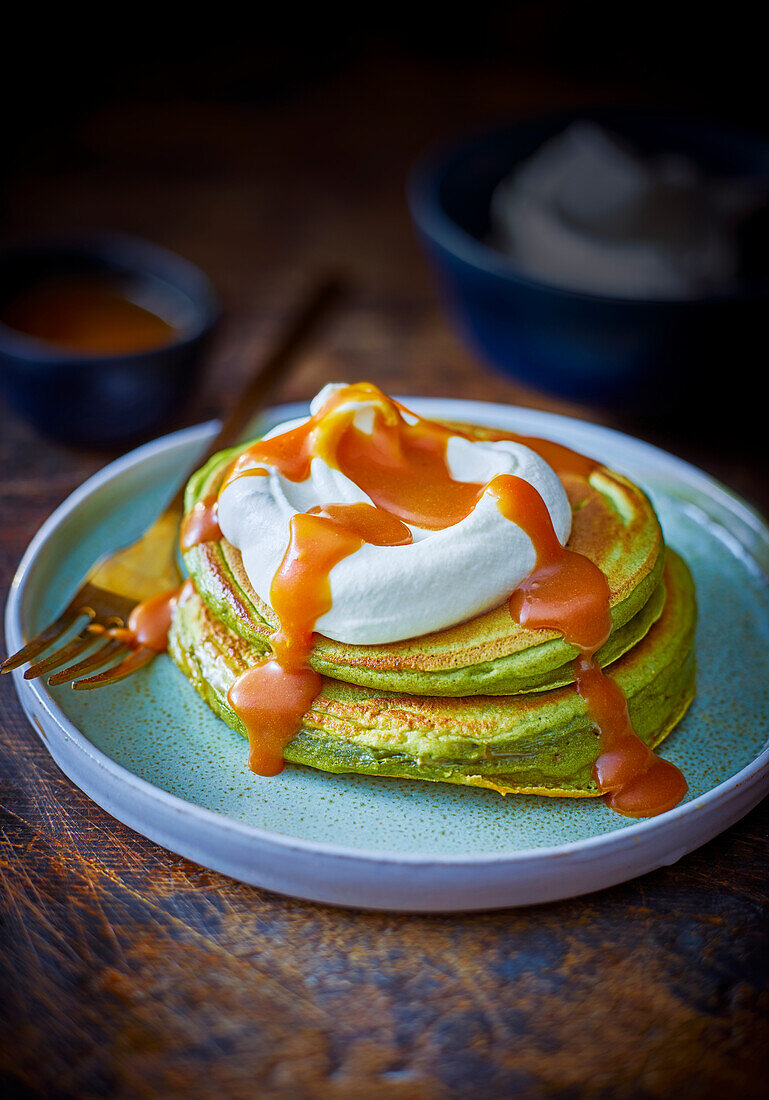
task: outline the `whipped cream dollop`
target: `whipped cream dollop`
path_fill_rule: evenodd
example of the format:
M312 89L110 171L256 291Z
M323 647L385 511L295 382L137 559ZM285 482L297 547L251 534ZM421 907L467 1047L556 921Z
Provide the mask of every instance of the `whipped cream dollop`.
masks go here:
M494 241L515 260L516 266L527 275L568 289L635 298L691 298L727 289L738 277L741 259L737 233L741 221L766 201L765 188L750 180L708 177L691 159L676 153L645 157L593 122L576 122L544 144L497 186L490 202Z
M504 517L491 493L483 492L473 510L459 522L439 530L429 530L408 524L414 542L397 546L378 546L367 543L332 567L329 576L333 607L318 619L315 630L333 639L350 644L379 644L411 638L454 625L502 603L533 569L537 558L532 541L522 528ZM330 504L374 503L355 481L319 457L312 458L309 478L294 483L265 462L266 476L240 476L226 483L219 497L218 514L220 529L227 540L240 550L248 579L260 598L269 604L271 587L289 544L289 523L294 514ZM558 540L565 545L571 530L571 509L563 486L551 467L531 449L514 441L479 442L456 435L447 440L446 463L453 480L486 484L498 474L512 474L532 484L547 505ZM373 431L376 401L358 398L350 402L356 428L365 433ZM310 405L315 416L345 384L326 385ZM274 437L307 422L305 418L278 425L266 438ZM406 423L416 423L418 418L401 409Z

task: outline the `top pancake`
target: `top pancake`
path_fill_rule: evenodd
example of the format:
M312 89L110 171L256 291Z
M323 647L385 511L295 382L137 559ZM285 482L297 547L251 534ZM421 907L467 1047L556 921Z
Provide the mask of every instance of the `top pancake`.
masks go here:
M330 678L378 689L434 696L464 696L474 694L511 694L559 686L573 681L571 662L578 652L555 631L526 629L513 621L506 603L456 626L416 638L380 645L349 645L318 635L309 664ZM659 523L647 495L624 476L600 466L588 475L564 474L562 480L572 506L573 522L568 547L590 558L605 574L611 594L612 635L596 656L603 666L613 661L642 638L662 611L665 590L660 583L664 544ZM185 562L199 593L214 615L251 644L269 650L269 636L278 625L274 612L254 591L246 575L239 551L223 539L199 545L185 553ZM200 500L217 493L232 459L245 448L241 446L216 455L190 479L184 501L187 512ZM481 427L461 425L479 439L500 438L502 433Z

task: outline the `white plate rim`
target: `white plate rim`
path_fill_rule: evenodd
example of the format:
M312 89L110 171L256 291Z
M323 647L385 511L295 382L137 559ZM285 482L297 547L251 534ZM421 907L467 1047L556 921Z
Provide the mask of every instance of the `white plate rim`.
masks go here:
M252 842L258 855L259 849L350 862L369 875L378 867L457 871L482 868L511 872L554 861L564 870L564 861L590 856L591 862L611 853L615 859L653 847L655 839L672 834L719 802L725 803L716 827L672 854L655 856L645 870L673 861L727 828L757 804L769 779L769 745L749 764L710 791L658 817L637 822L618 831L552 846L473 855L425 855L364 849L292 837L241 822L167 792L116 763L85 737L37 680L24 680L21 669L13 673L17 694L35 729L33 709L43 709L48 721L92 768L165 813L222 836ZM769 551L769 529L759 513L737 495L694 466L656 446L613 429L560 415L509 405L455 399L401 397L417 411L459 420L504 424L514 418L519 429L558 437L558 427L565 428L574 446L580 436L588 443L604 438L645 459L718 503L742 522ZM5 629L7 649L11 653L22 645L21 614L26 584L41 551L67 517L88 496L128 469L153 459L162 452L211 438L217 426L216 420L179 430L149 442L112 462L89 478L61 503L32 538L13 579L6 604ZM281 892L330 903L380 908L404 908L403 904L366 898L378 892L369 885L360 901L326 896L285 889ZM543 895L520 900L473 904L405 905L412 909L472 909L547 900ZM306 404L291 404L268 409L271 418L287 419L306 413ZM601 883L605 887L644 872L627 868L628 873ZM113 813L135 830L150 837L140 824ZM226 869L227 874L264 886L260 880ZM584 891L572 889L551 893L549 897L567 897ZM160 840L167 847L186 855L179 845ZM57 761L45 733L39 729L45 745ZM102 806L103 802L89 789L87 795ZM198 862L212 866L205 858L190 856Z

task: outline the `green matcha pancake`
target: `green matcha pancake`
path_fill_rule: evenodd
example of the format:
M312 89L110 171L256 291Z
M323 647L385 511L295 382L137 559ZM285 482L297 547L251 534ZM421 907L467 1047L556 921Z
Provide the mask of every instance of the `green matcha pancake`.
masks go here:
M574 682L572 662L578 651L554 631L528 629L513 621L506 603L475 618L437 632L399 642L376 645L349 645L316 634L310 665L324 676L375 690L434 696L507 695L559 687ZM561 477L572 507L573 521L568 547L590 558L605 573L610 589L612 632L596 657L603 667L617 660L644 637L662 613L666 590L661 581L664 555L662 532L651 504L641 489L619 474L599 466L586 478L568 473ZM269 637L278 625L274 612L254 591L246 575L239 550L222 538L195 546L183 556L198 593L211 614L259 655L269 652ZM243 446L215 456L189 480L185 503L187 513L198 503L217 494L232 461ZM463 425L477 439L500 437L491 430Z
M599 747L598 735L582 698L571 685L534 693L505 696L476 695L459 698L429 698L365 688L324 677L322 691L303 718L301 729L285 749L285 760L332 772L351 772L449 782L491 788L503 794L517 792L570 796L594 796L600 793L592 774ZM694 694L694 634L696 610L693 586L687 566L670 550L661 583L664 593L663 607L640 641L613 662L610 676L623 689L636 733L650 748L658 744L682 717ZM265 647L252 644L215 617L195 591L188 588L178 602L169 639L169 654L214 711L243 736L246 730L227 702L227 692L238 675L261 660Z

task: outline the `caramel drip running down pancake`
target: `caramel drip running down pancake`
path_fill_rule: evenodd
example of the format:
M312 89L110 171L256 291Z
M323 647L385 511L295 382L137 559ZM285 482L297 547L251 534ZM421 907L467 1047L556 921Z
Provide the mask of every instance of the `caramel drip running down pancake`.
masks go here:
M208 496L202 500L198 501L191 510L182 520L179 539L181 551L185 553L194 547L208 541L218 541L223 537L218 524L218 500L216 496Z
M166 652L172 615L184 585L153 596L138 604L133 610L129 618L127 627L132 644L139 645L161 652Z
M501 475L490 482L489 492L493 493L503 514L525 530L533 542L537 557L535 568L510 596L510 613L517 622L530 628L556 629L582 652L574 663L576 689L584 699L600 734L600 752L592 773L610 808L631 817L655 816L677 805L689 789L683 776L674 765L657 757L634 732L623 692L595 661L593 656L610 635L611 627L609 590L604 574L587 558L560 545L542 498L529 483L511 475Z
M622 692L593 659L611 631L609 590L605 576L589 559L560 545L544 500L529 483L512 475L498 475L487 485L454 480L447 461L448 439L462 432L413 416L370 384L363 383L337 391L306 424L250 446L233 464L224 482L265 472L269 465L290 481L305 481L316 456L354 481L375 504L330 505L291 517L289 546L271 586L271 603L281 626L271 638L274 656L242 674L229 691L229 702L249 731L251 769L269 776L282 771L284 746L298 733L302 718L320 690L321 678L308 664L316 622L332 607L329 574L336 564L368 542L378 545L401 545L412 541L406 523L434 531L454 525L470 513L484 492L492 493L502 514L529 534L537 555L535 568L510 597L510 614L523 626L556 630L581 651L575 663L576 689L583 697L601 738L593 776L611 808L630 816L651 816L675 806L688 790L677 768L659 759L634 733ZM598 464L558 444L510 433L488 432L490 438L516 440L538 452L560 474L587 479ZM355 402L372 405L373 423L370 432L356 426ZM190 533L206 527L206 506L190 525Z
M396 517L364 502L350 505L336 504L291 516L289 545L271 586L271 602L281 626L272 637L273 657L243 673L232 686L228 695L229 702L248 729L250 745L249 767L256 773L267 776L278 774L284 767L283 748L296 734L302 718L321 689L321 676L306 663L312 649L314 624L332 605L329 575L333 566L368 542L377 545L402 545L412 542L411 531Z

